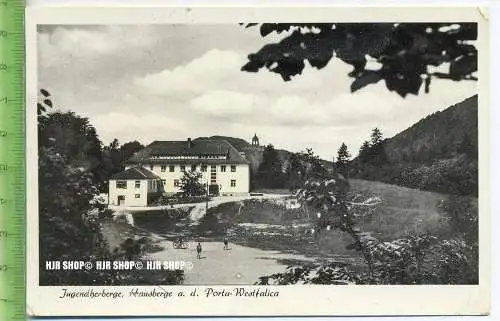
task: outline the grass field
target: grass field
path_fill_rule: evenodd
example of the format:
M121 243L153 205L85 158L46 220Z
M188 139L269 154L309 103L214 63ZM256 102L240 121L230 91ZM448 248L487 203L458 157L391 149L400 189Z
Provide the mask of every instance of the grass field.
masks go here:
M361 230L371 231L379 238L383 240L388 240L395 239L410 232L425 232L441 234L445 232L446 227L442 223L442 213L439 212L438 205L448 197L442 194L423 191L377 182L358 180L350 180L351 191L366 196L376 196L381 198L383 203L376 208L372 214L360 221Z

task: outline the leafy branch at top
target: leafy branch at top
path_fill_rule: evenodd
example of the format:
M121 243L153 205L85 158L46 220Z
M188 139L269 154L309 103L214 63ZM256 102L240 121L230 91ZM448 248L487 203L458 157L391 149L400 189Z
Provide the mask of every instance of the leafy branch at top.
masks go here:
M474 74L477 70L477 48L471 43L477 39L477 24L473 23L327 23L307 24L262 23L259 28L262 38L274 32L278 34L287 33L279 42L264 45L259 51L248 55L248 62L242 67L243 71L256 72L263 68L280 75L284 81L290 81L292 77L303 73L307 61L313 68L322 69L333 59L337 58L354 67L349 75L353 80L350 91L354 92L368 85L384 80L388 90L397 92L400 96L405 97L409 94L418 95L423 84L426 94L430 89L430 85L433 78L449 79L454 81L467 80L477 80ZM437 67L449 63L449 72L437 72L428 67ZM377 62L381 67L368 69L366 64L369 60ZM248 28L258 26L258 23L241 24Z

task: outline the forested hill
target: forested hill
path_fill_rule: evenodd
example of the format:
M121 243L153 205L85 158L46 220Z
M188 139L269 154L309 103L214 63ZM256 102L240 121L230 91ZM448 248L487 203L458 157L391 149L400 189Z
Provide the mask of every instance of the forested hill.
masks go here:
M376 144L370 143L360 150L359 156L350 163L349 169L350 176L365 179L379 181L411 187L451 194L477 195L478 169L478 96L475 95L442 111L431 114L407 129L391 138L380 141Z
M478 132L478 95L473 96L442 111L436 112L426 117L404 131L385 141L385 151L389 161L393 163L412 163L427 164L431 163L437 159L447 159L466 152L465 149L469 148L477 150Z

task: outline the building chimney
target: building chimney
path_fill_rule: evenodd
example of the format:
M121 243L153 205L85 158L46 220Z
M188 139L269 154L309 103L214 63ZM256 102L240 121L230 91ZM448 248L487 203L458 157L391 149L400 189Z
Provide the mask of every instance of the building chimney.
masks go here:
M190 148L191 148L193 144L192 145L192 141L191 138L188 138L187 143L187 147Z

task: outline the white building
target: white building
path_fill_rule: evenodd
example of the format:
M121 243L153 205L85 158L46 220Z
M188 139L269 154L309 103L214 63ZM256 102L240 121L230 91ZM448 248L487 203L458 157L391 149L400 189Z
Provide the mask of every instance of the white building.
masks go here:
M155 175L149 180L154 181L159 179L164 193L170 195L180 192L179 183L185 171L194 171L201 172L202 176L201 182L208 185L217 186L220 195L245 195L249 193L250 187L250 163L238 150L225 140L209 139L190 140L185 141L155 141L131 157L125 164L125 173L131 168L142 168ZM124 204L129 203L127 197L132 197L125 190L111 186L117 183L110 180L109 198L112 205L112 200L118 203L118 196L121 200L125 196ZM146 190L141 191L147 199Z
M116 174L111 177L109 181L109 195L108 201L110 205L129 206L147 206L159 196L160 196L162 191L161 178L145 168L139 167L131 167L122 172Z

